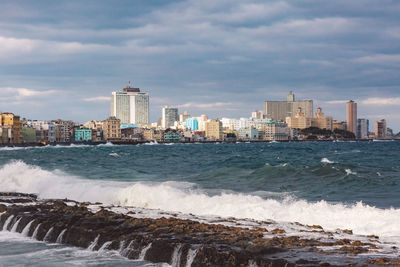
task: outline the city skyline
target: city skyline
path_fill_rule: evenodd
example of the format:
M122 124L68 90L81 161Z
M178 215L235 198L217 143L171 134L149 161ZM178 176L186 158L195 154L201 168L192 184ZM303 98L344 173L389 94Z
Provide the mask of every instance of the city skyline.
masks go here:
M159 119L161 107L168 104L195 114L207 113L212 117L238 117L256 110L262 110L262 100L283 100L288 91L294 90L300 99L314 99L315 107L322 106L325 113L343 121L347 117L342 107L350 98L359 103L358 114L373 121L385 118L396 131L400 131L399 54L399 6L391 1L339 1L322 5L318 1L274 2L265 3L254 1L232 3L228 9L224 1L203 2L187 1L133 3L120 0L112 4L96 1L86 3L12 1L1 4L0 31L0 107L2 111L16 112L28 118L49 119L61 117L82 122L92 119L104 119L108 114L108 92L121 88L128 79L152 95L150 121Z

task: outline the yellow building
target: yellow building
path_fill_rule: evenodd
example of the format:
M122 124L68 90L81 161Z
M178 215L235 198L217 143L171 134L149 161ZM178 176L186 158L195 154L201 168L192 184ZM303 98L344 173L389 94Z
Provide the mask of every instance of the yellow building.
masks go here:
M223 136L223 130L222 123L220 120L216 119L216 120L207 121L205 124L205 136L211 140L222 140Z
M311 126L314 127L321 128L319 129L333 130L333 121L332 117L328 116L326 118L320 107L317 108L317 113L315 114L315 118L312 119L312 121Z
M21 143L21 129L20 116L15 115L12 113L1 113L0 116L0 124L4 129L10 128L11 130L11 135L8 136L9 141L7 142L12 143Z
M307 118L302 111L301 107L299 107L296 114L294 118L292 117L287 117L286 120L286 124L287 122L289 128L302 129L308 128L311 127L316 127L322 129L333 130L333 121L332 117L327 116L326 118L320 107L317 109L317 113L315 114L315 118Z
M120 139L121 137L121 121L115 117L113 115L106 120L103 121L103 136L105 140L111 140Z
M311 127L312 123L312 119L307 117L306 118L304 114L302 111L301 107L298 107L295 117L286 117L286 122L289 128L302 129L308 128Z
M347 129L347 125L346 121L340 121L334 120L332 124L333 124L333 130L337 129L340 130L345 130Z

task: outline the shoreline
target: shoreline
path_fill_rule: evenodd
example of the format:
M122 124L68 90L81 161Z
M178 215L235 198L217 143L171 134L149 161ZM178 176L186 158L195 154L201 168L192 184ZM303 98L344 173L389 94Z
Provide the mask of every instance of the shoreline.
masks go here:
M379 237L374 235L360 237L353 234L350 229L336 230L335 232L324 230L320 225L305 225L295 222L291 223L299 229L297 234L287 232L272 221L266 221L260 226L257 221L250 221L253 226L243 225L233 218L205 222L201 220L181 218L176 214L161 211L159 217L143 217L137 209L123 213L120 206L106 206L100 203L79 202L65 199L38 199L35 194L12 193L0 193L0 229L22 233L37 240L52 243L57 243L84 248L95 251L107 249L119 251L121 255L129 259L144 260L156 263L168 263L174 266L283 266L360 266L396 265L400 262L394 258L379 257L379 252L384 252Z
M114 145L129 145L152 144L207 144L224 143L228 144L245 143L301 143L324 142L333 142L331 143L340 142L368 142L385 142L400 141L400 139L350 139L341 139L339 140L291 140L275 141L261 140L239 141L198 141L176 142L166 142L144 141L118 140L105 141L93 142L58 142L42 144L43 143L31 143L9 144L0 144L0 147L7 147L11 148L16 147L34 147L57 146L85 145L92 146L105 145L109 144Z

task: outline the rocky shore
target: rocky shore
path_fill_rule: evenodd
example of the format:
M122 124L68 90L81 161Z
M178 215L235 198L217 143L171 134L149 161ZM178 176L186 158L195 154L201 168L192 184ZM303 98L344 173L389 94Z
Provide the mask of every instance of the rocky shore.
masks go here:
M54 242L95 250L117 250L121 255L130 259L139 259L157 263L167 263L173 266L268 266L276 267L305 266L400 266L400 261L395 258L368 256L368 253L375 256L382 248L379 237L373 235L364 237L363 241L352 237L352 230L341 230L335 233L324 230L321 226L315 225L307 226L294 222L299 228L299 235L295 235L280 228L269 229L258 226L246 227L232 220L231 225L178 218L174 215L157 218L147 218L139 217L132 211L121 213L113 211L99 203L81 203L69 200L39 200L36 195L15 193L0 193L0 230L17 232L41 241ZM349 238L341 238L344 234ZM305 233L309 234L306 238Z

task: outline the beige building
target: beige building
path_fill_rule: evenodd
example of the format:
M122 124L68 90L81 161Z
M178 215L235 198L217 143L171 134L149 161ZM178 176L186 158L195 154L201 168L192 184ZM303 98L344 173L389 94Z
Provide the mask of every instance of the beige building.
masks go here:
M302 129L308 128L312 126L312 119L305 116L305 115L302 111L301 107L298 107L295 117L286 117L286 122L289 128Z
M113 115L106 120L103 121L103 136L105 140L121 139L121 121L115 117Z
M385 119L381 119L383 120L377 121L375 123L375 136L373 136L377 139L382 139L386 138L387 134L387 124Z
M271 118L278 121L285 121L287 117L295 117L297 112L298 108L301 108L306 118L313 118L313 100L302 100L296 101L295 96L291 91L287 96L287 101L264 101L264 114L267 118Z
M332 124L333 126L333 130L337 129L340 130L346 130L347 128L347 123L348 122L344 121L333 120Z
M223 136L223 130L222 123L220 120L216 119L216 120L207 121L205 124L205 136L211 140L222 140Z
M290 130L285 123L281 123L274 121L270 121L272 122L265 123L263 124L263 128L261 133L259 134L262 135L262 139L268 141L285 141L289 140L290 132Z
M357 138L357 133L358 129L357 124L358 120L357 119L357 102L356 104L353 100L349 100L351 101L347 102L347 130L354 133L354 134Z
M155 140L154 130L152 129L144 129L142 135L143 140L146 141L151 141Z
M323 112L322 113L322 108L318 107L317 109L317 113L315 114L315 118L312 119L311 127L316 127L322 129L333 130L333 121L332 117L328 116L325 116Z

